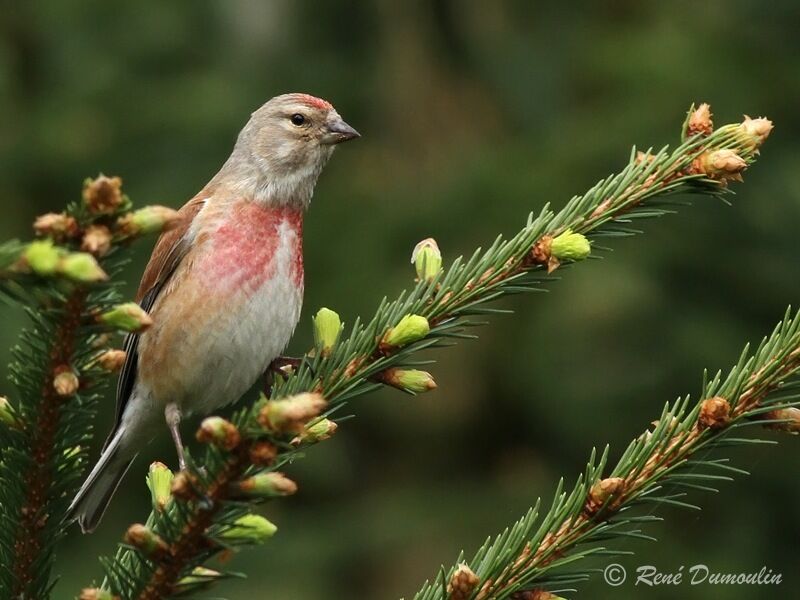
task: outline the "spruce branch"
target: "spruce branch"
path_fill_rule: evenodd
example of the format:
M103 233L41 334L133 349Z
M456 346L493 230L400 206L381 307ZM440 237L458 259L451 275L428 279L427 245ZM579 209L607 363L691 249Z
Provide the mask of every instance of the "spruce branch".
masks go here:
M84 472L99 393L119 358L107 346L112 328L97 319L114 308L120 297L116 286L108 277L117 274L123 261L119 246L134 238L117 220L130 214L130 201L120 192L121 180L102 177L85 181L83 201L70 204L64 213L39 216L33 227L39 239L26 244L11 241L0 245L0 298L22 304L34 327L23 332L10 369L17 394L4 402L3 410L9 415L0 425L0 497L3 508L0 532L0 598L48 598L52 586L51 575L55 547L67 528L62 521L69 498L73 495Z
M265 528L261 522L250 536L240 523L260 518L250 513L255 505L280 495L268 482L281 478L278 469L300 456L300 451L330 436L336 428L335 413L349 400L387 384L415 394L436 387L429 373L415 369L414 355L424 349L451 345L459 339L472 339L466 328L481 324L469 318L507 312L486 305L506 295L540 290L552 272L602 249L598 242L603 237L622 237L639 233L629 225L637 219L656 217L672 212L678 194L692 193L721 198L753 161L772 126L767 119L747 120L712 131L709 111L692 106L683 127L682 142L675 150L632 152L627 166L619 173L603 179L583 195L574 197L557 214L546 207L536 216L530 215L524 228L509 240L499 236L486 252L479 249L467 260L458 257L446 271L441 269L441 254L434 241L426 240L416 247L413 258L418 276L417 285L391 302L383 299L374 317L366 323L356 320L347 339L341 339L342 327L337 314L324 308L314 318L316 347L296 366L285 366L267 397L235 414L231 422L206 420L197 437L208 444L202 460L175 476L170 502L154 509L145 526L135 526L136 536L128 535L116 557L102 561L107 575L103 588L126 599L169 598L212 583L222 574L196 579L196 574L214 556L239 546L263 542L268 536L255 534Z
M745 472L730 465L726 458L709 458L710 451L730 446L772 442L754 437L735 437L739 432L758 425L797 433L800 429L800 377L800 312L787 315L753 353L746 346L738 362L724 378L721 372L703 385L701 400L692 405L688 396L667 404L653 426L631 442L613 468L608 469L608 447L599 456L593 451L585 470L569 493L564 490L563 478L559 483L549 510L540 517L541 498L524 517L492 541L487 541L468 563L460 556L455 566L441 572L433 583L426 583L414 600L512 598L516 600L546 600L567 587L588 579L592 571L574 569L577 562L589 557L618 555L625 553L605 546L608 541L623 543L627 539L654 539L640 530L640 526L660 519L651 513L664 505L700 510L684 498L691 491L717 491L714 486ZM465 571L472 574L468 590L463 584Z

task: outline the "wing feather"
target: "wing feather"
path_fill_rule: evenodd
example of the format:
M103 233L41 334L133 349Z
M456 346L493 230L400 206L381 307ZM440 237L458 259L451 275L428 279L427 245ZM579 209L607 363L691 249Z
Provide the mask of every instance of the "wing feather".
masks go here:
M188 232L195 217L205 205L206 196L201 193L182 207L179 212L181 217L175 226L161 235L154 249L141 281L137 294L136 300L145 311L150 312L155 304L158 297L177 269L189 250ZM115 425L105 445L112 439L121 421L123 413L135 386L138 368L138 352L139 334L130 334L124 339L123 348L126 353L126 358L119 377L117 389Z

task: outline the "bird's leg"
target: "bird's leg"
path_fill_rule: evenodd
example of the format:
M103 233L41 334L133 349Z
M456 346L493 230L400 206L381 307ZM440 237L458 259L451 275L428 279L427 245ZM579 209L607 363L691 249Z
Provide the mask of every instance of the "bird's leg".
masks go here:
M181 413L179 408L175 403L171 403L166 406L165 413L166 421L174 442L178 456L180 470L186 470L186 463L184 449L179 429L181 418Z

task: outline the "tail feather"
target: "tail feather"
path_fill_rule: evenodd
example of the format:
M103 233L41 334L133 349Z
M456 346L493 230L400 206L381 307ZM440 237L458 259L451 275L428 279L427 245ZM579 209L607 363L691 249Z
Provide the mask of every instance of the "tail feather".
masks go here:
M121 427L106 445L99 460L76 495L68 509L66 519L71 521L77 520L83 532L88 533L94 531L104 515L110 501L135 458L120 450L120 446L122 439Z

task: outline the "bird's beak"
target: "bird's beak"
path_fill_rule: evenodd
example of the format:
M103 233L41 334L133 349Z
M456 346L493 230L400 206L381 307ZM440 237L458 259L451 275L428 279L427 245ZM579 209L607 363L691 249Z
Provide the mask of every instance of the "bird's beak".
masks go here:
M321 139L322 144L329 145L337 144L360 137L360 134L351 126L338 116L337 116L326 125L326 130Z

